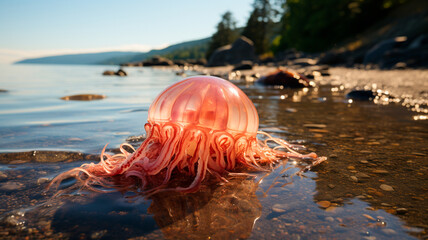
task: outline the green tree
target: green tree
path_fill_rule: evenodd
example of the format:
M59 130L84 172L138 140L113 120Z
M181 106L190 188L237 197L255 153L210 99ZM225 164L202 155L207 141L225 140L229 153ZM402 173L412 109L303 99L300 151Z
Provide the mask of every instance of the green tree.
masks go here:
M255 0L253 4L253 10L242 33L245 36L250 39L254 42L255 49L257 54L261 54L266 53L269 49L271 34L271 30L273 26L273 19L275 12L270 3L269 0Z
M325 0L321 1L317 0L287 0L284 4L284 13L281 19L282 26L281 31L281 36L279 45L279 49L295 48L299 50L314 52L326 50L346 39L355 37L356 35L386 15L390 8L397 6L405 2L407 0Z
M236 22L233 17L231 12L229 11L228 11L222 15L222 20L218 23L217 28L217 32L213 34L212 38L207 51L206 54L207 60L211 56L214 51L218 48L229 44L236 40L238 36L238 33L236 27Z

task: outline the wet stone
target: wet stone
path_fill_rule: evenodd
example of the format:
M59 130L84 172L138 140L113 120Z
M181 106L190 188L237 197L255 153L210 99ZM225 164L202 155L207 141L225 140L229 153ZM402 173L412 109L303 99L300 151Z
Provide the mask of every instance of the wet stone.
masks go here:
M336 187L335 186L334 184L328 184L328 187L332 189Z
M366 179L370 178L370 176L364 173L359 172L359 173L356 174L356 177L359 179Z
M4 172L0 171L0 180L8 178L7 177L7 176Z
M318 206L322 208L326 208L325 209L329 207L330 207L331 203L330 201L321 201L317 202Z
M355 167L351 165L350 165L346 168L349 170L355 170Z
M25 187L26 186L22 183L14 181L7 181L9 182L2 183L0 186L0 190L12 191L19 190Z
M409 211L405 208L397 208L396 211L397 214L404 214L408 212Z
M380 169L376 169L372 171L373 173L380 174L386 174L390 173L386 170Z
M358 182L358 178L355 176L350 176L350 180L353 182L357 182L356 183Z
M318 129L326 128L328 126L324 124L304 124L303 126L307 128L311 128Z
M50 181L50 179L46 177L42 177L38 179L37 180L37 184L40 185L46 183Z
M386 184L381 184L380 187L382 190L387 191L394 191L394 188Z
M360 160L359 162L363 164L367 164L369 162L366 160Z

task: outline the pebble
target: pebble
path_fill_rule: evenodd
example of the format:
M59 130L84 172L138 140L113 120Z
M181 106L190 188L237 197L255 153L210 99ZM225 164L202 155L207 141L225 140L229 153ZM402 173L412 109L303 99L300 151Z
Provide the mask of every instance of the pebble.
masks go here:
M19 190L25 187L25 185L21 183L13 181L9 181L4 183L0 186L0 190L4 190L8 191Z
M7 176L4 172L0 171L0 181L2 179L6 179L7 177Z
M381 184L380 187L382 190L387 191L394 191L394 188L386 184Z
M365 164L369 163L368 162L367 160L361 160L358 162Z
M397 214L404 214L408 212L409 211L405 208L397 208L396 211Z
M386 207L390 207L393 206L387 203L381 203L381 205Z
M328 184L328 187L332 189L336 187L335 186L334 184Z
M382 232L383 232L388 235L395 235L396 233L396 231L392 229L388 228L384 228L383 230L382 228Z
M363 214L364 217L372 221L376 221L376 219L371 216L367 214Z
M330 156L329 154L329 158L335 158L339 157L335 154L331 154Z
M325 220L330 222L334 222L334 218L332 217L326 217Z
M37 180L37 184L40 185L46 183L50 181L50 179L46 177L42 177L38 179Z
M350 176L351 181L356 182L358 182L358 178L355 176Z
M304 124L303 126L307 128L317 128L319 129L328 127L324 124Z
M356 177L359 179L366 179L370 178L370 176L364 173L359 172L359 173L356 174Z
M283 213L287 211L288 205L286 204L274 204L272 208L272 211L275 212L279 213Z
M349 170L355 170L355 167L351 165L350 165L346 168Z
M386 170L380 169L376 169L372 171L373 173L382 174L386 174L390 173Z
M325 209L329 207L330 207L331 203L330 201L320 201L316 203L320 206L320 207Z

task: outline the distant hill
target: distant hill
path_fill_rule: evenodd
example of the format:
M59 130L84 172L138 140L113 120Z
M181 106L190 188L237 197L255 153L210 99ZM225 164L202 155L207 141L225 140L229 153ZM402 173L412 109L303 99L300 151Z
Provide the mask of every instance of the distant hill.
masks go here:
M99 64L107 59L119 57L131 56L135 56L141 54L141 52L121 52L118 51L114 52L108 52L94 53L76 54L72 54L52 56L38 58L26 59L14 63L18 64L81 64L86 65Z
M152 50L148 52L135 55L121 56L110 58L100 62L100 64L116 64L136 62L140 62L156 55L162 56L166 57L170 59L193 59L204 58L211 37L202 39L196 40L175 44L162 49Z
M175 44L162 49L152 50L148 52L108 52L94 53L74 54L51 56L38 58L26 59L14 63L17 64L76 64L91 65L95 64L102 65L118 65L124 63L135 62L139 62L154 56L157 55L164 56L173 59L178 59L203 58L206 51L206 49L211 38L202 39Z

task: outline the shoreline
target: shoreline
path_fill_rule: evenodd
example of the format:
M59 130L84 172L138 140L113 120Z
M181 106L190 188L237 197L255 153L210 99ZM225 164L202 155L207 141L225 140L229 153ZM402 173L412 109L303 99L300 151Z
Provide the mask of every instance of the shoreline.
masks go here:
M386 105L390 103L398 103L414 112L424 114L428 114L428 69L396 69L392 70L370 69L366 69L339 67L332 67L325 65L313 65L304 67L298 66L276 66L256 65L250 70L240 70L234 71L234 66L209 67L199 66L188 67L187 69L204 75L209 75L218 76L230 81L234 81L251 83L256 82L258 78L265 76L279 69L287 69L295 71L307 77L318 85L343 86L345 93L355 90L371 90L379 95L379 99L375 103ZM158 68L165 68L175 70L177 74L184 73L186 68L180 67L155 67Z

